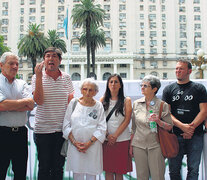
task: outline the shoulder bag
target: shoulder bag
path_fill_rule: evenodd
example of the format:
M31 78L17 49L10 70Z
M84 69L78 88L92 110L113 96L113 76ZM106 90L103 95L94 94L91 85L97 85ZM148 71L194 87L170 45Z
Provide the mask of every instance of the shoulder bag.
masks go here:
M66 139L68 140L64 140L61 150L60 154L65 157L67 157L68 145L68 141L70 140ZM70 114L72 114L77 104L78 100L77 98L76 98L72 107L72 113Z
M171 158L176 157L179 151L179 144L177 138L177 137L172 131L170 132L158 126L158 136L161 149L162 153L165 158ZM162 101L160 106L159 117L161 120L161 115L163 108L163 106L164 102Z

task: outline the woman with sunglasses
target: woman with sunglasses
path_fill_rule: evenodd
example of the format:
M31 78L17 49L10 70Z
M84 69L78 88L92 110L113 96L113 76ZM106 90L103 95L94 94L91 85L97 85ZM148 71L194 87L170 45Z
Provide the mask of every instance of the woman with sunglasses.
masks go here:
M108 120L107 123L107 129L106 140L103 145L103 168L105 172L105 180L123 180L123 174L132 171L132 165L131 158L129 154L130 140L130 131L128 126L130 122L132 109L131 103L131 99L128 97L124 97L123 87L123 83L121 78L118 74L114 74L108 77L106 90L104 96L100 100L103 104L106 116Z
M157 130L157 125L167 130L172 130L172 122L171 118L168 104L164 102L163 109L161 116L161 119L159 119L159 113L161 101L156 95L161 85L160 81L157 77L152 75L149 75L144 77L141 84L141 93L145 96L140 99L136 100L133 104L132 119L132 133L131 140L130 154L134 156L136 166L137 178L139 180L149 180L150 175L153 180L164 180L165 168L165 161L161 151L160 145L158 141Z

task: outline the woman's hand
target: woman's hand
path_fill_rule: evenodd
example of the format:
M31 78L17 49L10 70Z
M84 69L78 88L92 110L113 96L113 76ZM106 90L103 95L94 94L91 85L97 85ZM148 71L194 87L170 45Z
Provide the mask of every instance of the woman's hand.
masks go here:
M91 143L90 141L89 141L85 143L77 142L77 140L74 144L74 145L77 149L80 153L81 152L86 153L87 149L90 147Z
M107 144L110 145L114 145L116 142L117 138L114 134L110 134L107 136L108 142Z
M152 114L149 119L151 121L155 121L153 122L159 123L160 121L159 116L156 114Z
M133 159L134 155L133 152L133 148L130 144L129 153L129 154Z

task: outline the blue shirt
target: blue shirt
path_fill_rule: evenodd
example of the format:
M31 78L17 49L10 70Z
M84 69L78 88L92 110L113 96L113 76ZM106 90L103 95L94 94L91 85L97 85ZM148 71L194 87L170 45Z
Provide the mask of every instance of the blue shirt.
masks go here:
M31 96L31 92L29 89L29 87L25 81L19 79L15 79L12 83L9 83L8 79L2 74L0 74L0 102L1 102L7 99L8 100L15 100L33 97ZM26 111L22 112L14 111L0 111L0 126L15 127L20 127L25 125L27 121Z

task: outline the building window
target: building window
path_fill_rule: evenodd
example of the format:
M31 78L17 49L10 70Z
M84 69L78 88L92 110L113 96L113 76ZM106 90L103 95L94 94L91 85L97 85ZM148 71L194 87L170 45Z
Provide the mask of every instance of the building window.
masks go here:
M196 4L200 4L200 0L194 0L193 3Z
M140 5L140 11L143 11L144 9L144 5Z
M167 49L165 48L163 48L162 52L163 54L167 54Z
M196 21L200 21L201 20L200 15L194 15L194 20Z
M57 32L57 33L60 38L64 37L64 32Z
M81 77L79 73L73 73L71 77L72 79L72 81L80 81L81 79Z
M79 31L73 31L73 37L79 37L80 35Z
M45 25L44 24L40 24L40 28L42 32L43 31L45 30Z
M106 52L110 52L111 50L111 44L110 43L106 43L106 47L105 45L104 50Z
M104 10L109 12L110 10L110 5L104 5Z
M141 73L140 75L140 79L143 79L145 77L145 73Z
M45 7L41 7L41 13L45 13Z
M126 40L124 39L120 39L119 44L121 46L126 45Z
M30 5L32 5L36 3L36 0L30 0Z
M144 29L144 22L140 22L140 28L143 29Z
M140 65L142 69L145 69L145 61L140 61Z
M150 31L150 37L157 37L157 32L155 31Z
M126 22L119 22L119 26L122 30L123 27L126 27Z
M7 35L3 35L3 37L5 41L8 40Z
M41 0L41 5L44 5L45 4L45 0Z
M78 64L76 64L71 66L74 68L79 68L81 66Z
M162 5L161 9L163 13L165 10L165 5Z
M30 8L29 11L30 15L31 14L36 12L36 9L34 8Z
M24 17L20 17L20 23L24 23Z
M165 21L166 19L166 14L162 14L162 21Z
M163 79L168 79L167 74L168 73L163 73Z
M185 2L185 0L179 0L179 4L184 4Z
M111 77L111 73L107 72L103 74L103 80L107 80L109 77L110 75Z
M180 49L180 54L183 55L187 55L187 49Z
M180 38L186 38L187 37L186 32L180 32Z
M80 51L80 45L78 44L72 44L72 51L76 51L74 52Z
M20 25L20 31L23 32L24 30L24 25Z
M8 10L2 10L2 16L8 16Z
M126 31L120 31L119 34L120 37L121 35L124 39L126 35Z
M8 33L8 28L6 27L2 27L2 33Z
M144 40L140 40L140 46L144 46Z
M107 12L104 16L104 20L110 20L110 14L108 13Z
M157 40L150 40L150 47L158 46L157 45Z
M164 22L162 22L162 29L166 29L166 23Z
M126 68L127 66L127 64L120 64L120 68Z
M63 21L64 19L64 15L58 15L58 20Z
M126 19L126 13L120 13L119 16L120 21L121 20Z
M187 47L187 41L180 41L180 48Z
M8 25L8 21L9 23L8 19L2 19L2 25Z
M127 78L127 73L120 73L121 78Z
M126 48L121 48L119 49L121 53L122 53L126 52Z
M104 64L104 68L111 68L111 64Z
M23 15L24 13L24 8L20 8L20 14Z
M187 9L183 6L184 7L179 7L179 12L185 12L186 10Z
M166 37L166 31L162 31L162 36L165 37Z
M64 3L66 1L64 0L58 0L59 3Z
M105 31L105 36L106 38L110 38L111 36L111 35L110 31Z
M57 29L63 29L63 23L58 23L57 25Z
M119 4L119 11L126 10L126 5L121 4L120 6Z
M104 22L103 24L105 28L110 29L110 22Z
M24 5L24 0L21 0L21 1L20 5Z
M201 28L201 24L195 24L194 26L194 30L200 30Z
M156 14L149 14L149 20L154 21L152 20L156 20Z
M157 48L150 48L150 53L153 54L157 54Z
M144 31L140 31L140 37L144 37Z
M167 46L167 44L166 40L162 40L162 46L165 47Z
M41 16L41 22L45 22L45 16Z
M156 22L149 22L150 24L150 29L156 28Z
M144 20L144 14L140 14L140 20Z
M62 12L63 10L64 12L64 6L58 6L58 13Z
M195 48L201 48L201 41L195 41Z
M179 18L179 22L186 22L186 15L180 15Z
M167 61L165 59L163 62L163 66L166 67L167 65Z
M29 16L29 22L31 23L35 22L35 16Z
M8 7L8 2L3 2L2 5L6 10Z
M194 12L200 12L200 7L194 7Z
M195 35L193 36L198 37L200 38L201 36L201 32L195 32Z
M152 12L152 11L156 11L156 6L154 5L150 5L149 7L149 11Z
M145 54L145 49L144 48L140 48L140 54Z
M158 73L154 71L150 73L151 75L158 76Z
M186 24L180 24L180 30L185 31L186 31Z

